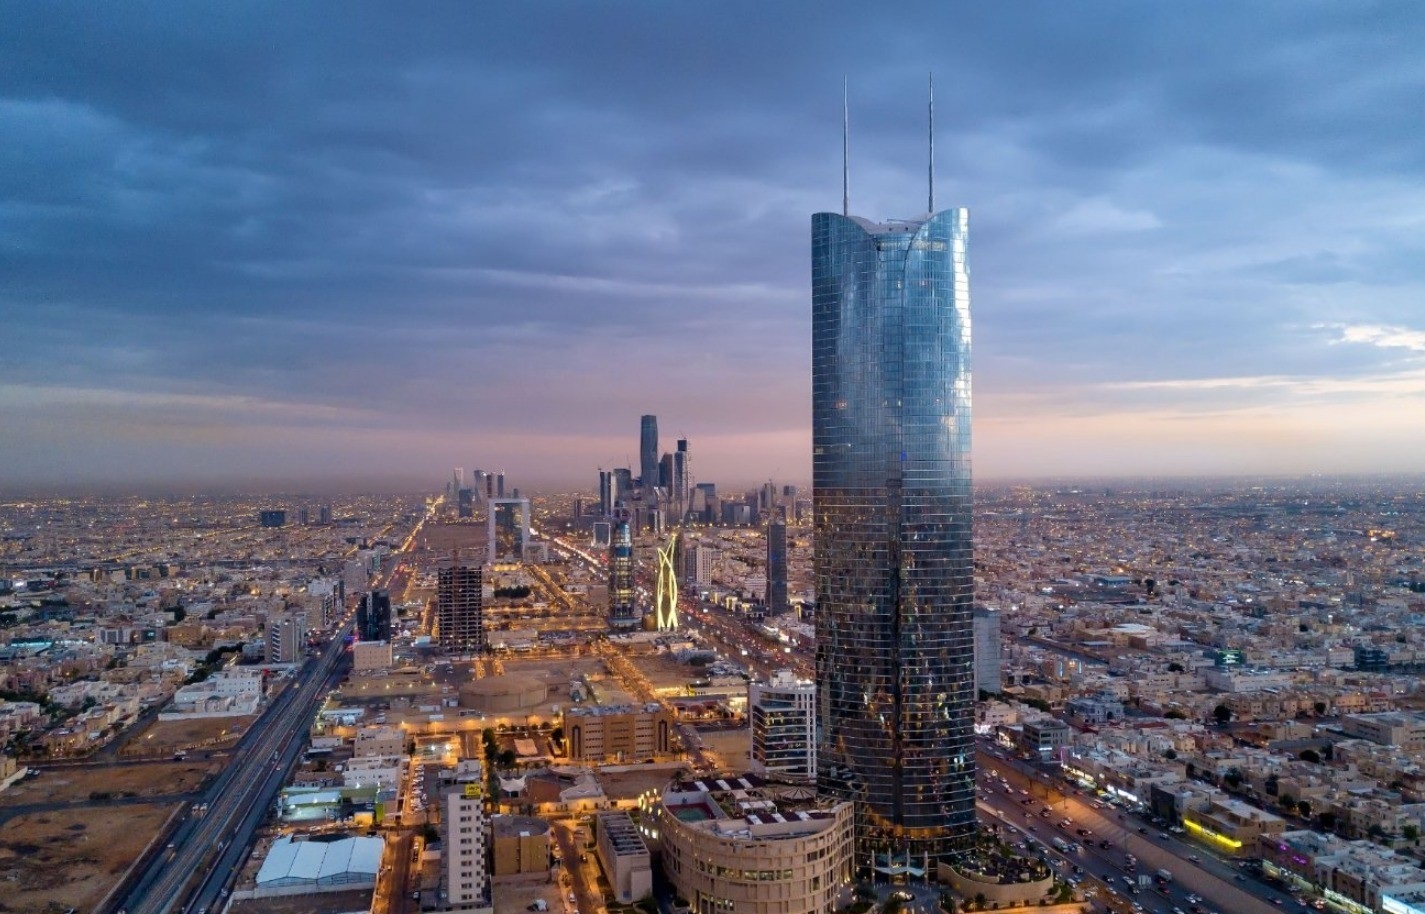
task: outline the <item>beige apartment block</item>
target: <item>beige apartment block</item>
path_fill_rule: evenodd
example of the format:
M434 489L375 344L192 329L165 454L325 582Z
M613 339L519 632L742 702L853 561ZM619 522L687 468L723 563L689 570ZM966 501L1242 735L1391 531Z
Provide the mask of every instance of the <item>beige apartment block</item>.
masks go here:
M642 836L627 811L610 811L599 814L596 819L597 853L615 895L622 903L631 903L648 897L652 891L651 854Z
M1253 854L1261 836L1282 834L1285 830L1285 820L1242 801L1220 797L1216 797L1205 803L1188 807L1182 811L1182 821L1191 836L1211 845L1220 852L1236 855Z
M1352 715L1341 718L1340 728L1346 735L1368 740L1377 744L1395 746L1410 752L1425 751L1425 716L1405 713L1385 713L1381 714Z
M364 727L356 732L353 743L353 755L358 758L367 757L404 757L406 753L407 741L403 732L399 727L389 726Z
M356 673L390 669L393 664L392 646L387 642L381 641L371 641L369 642L356 642L353 646L353 669Z
M550 838L550 826L544 819L519 815L497 815L491 818L493 851L493 879L497 882L546 882L551 879Z

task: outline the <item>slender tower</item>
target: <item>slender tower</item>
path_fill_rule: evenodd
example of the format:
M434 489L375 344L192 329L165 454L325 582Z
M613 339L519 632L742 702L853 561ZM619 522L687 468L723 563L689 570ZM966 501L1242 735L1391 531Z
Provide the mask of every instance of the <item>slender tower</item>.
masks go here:
M920 876L941 857L972 842L976 828L974 772L971 484L970 333L967 209L954 208L913 220L876 222L847 214L819 213L812 216L813 414L819 781L824 791L857 801L856 868L863 877L894 879Z
M658 427L656 415L642 415L640 426L640 462L641 486L647 492L658 486L659 477Z

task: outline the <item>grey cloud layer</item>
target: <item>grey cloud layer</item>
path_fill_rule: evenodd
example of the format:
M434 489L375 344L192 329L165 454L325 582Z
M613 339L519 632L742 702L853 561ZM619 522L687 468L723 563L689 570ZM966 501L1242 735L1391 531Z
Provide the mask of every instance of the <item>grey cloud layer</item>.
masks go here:
M1420 329L1423 143L1414 115L1425 101L1425 17L1411 5L1044 3L1005 9L924 7L876 16L857 5L447 4L412 15L378 5L222 8L168 2L109 7L7 4L0 14L0 310L9 351L0 368L17 420L0 456L19 480L99 472L88 454L115 441L115 415L185 442L184 460L207 453L213 473L249 472L254 452L219 441L224 423L253 432L307 415L312 435L262 468L301 475L364 433L379 471L422 471L500 441L499 462L519 462L518 441L564 435L566 462L542 467L549 477L583 478L592 462L622 459L609 438L650 410L707 443L704 469L738 476L805 472L808 386L807 215L838 204L840 76L852 81L854 209L875 216L911 216L923 206L924 73L937 72L940 202L973 208L978 415L1052 413L1068 396L1076 410L1105 415L1142 399L1117 384L1233 376L1364 377L1411 366L1421 353L1348 340L1323 324ZM150 472L154 453L127 440L103 473ZM737 434L777 434L781 453L746 454ZM998 453L992 421L977 444L982 470L993 472ZM56 391L117 391L131 398L87 403ZM287 412L234 410L232 398L283 406Z

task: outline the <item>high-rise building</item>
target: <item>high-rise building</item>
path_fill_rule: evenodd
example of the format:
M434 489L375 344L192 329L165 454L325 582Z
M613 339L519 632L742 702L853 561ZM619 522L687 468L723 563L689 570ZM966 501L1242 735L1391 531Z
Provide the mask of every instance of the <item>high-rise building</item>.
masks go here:
M701 586L709 585L712 581L713 567L719 554L714 548L702 545L692 545L681 539L682 546L680 554L681 562L681 572L679 579L686 584Z
M291 664L300 662L302 658L306 625L306 617L304 612L297 610L286 612L268 619L266 630L267 642L266 659L268 663L279 664Z
M998 694L1002 689L1001 642L1000 613L986 606L974 606L973 613L975 690Z
M487 856L488 823L486 818L483 767L478 759L462 759L453 771L448 769L441 773L442 812L440 832L444 842L441 857L441 891L444 896L441 910L466 912L493 911Z
M363 594L358 608L357 627L358 638L363 641L385 641L391 639L391 604L389 592L383 589L375 589Z
M599 517L611 517L614 500L614 476L613 471L605 471L600 467L599 474Z
M657 416L644 414L641 418L640 441L640 463L641 485L645 490L657 487L659 480L659 461Z
M935 211L913 220L878 223L840 213L818 213L812 217L813 359L813 438L819 774L822 789L857 802L857 870L880 880L918 875L943 855L971 844L976 830L972 602L970 335L967 209Z
M447 651L457 653L471 653L483 651L486 646L486 636L483 623L482 570L479 566L469 566L457 563L438 569L437 576L436 637L440 646Z
M640 622L635 603L634 589L632 536L627 511L620 505L616 505L608 562L608 576L609 624L611 628L624 629L635 627Z
M674 460L672 452L662 454L659 463L658 486L668 492L672 498L672 487L674 468L673 462Z
M619 502L632 498L634 486L632 471L628 468L617 468L612 471L613 477L613 501L615 505Z
M473 518L473 490L463 487L457 490L457 514L458 518L465 519Z
M487 517L487 563L524 561L530 540L530 502L526 499L496 498L490 501Z
M265 528L276 528L284 526L286 522L286 514L285 510L277 509L266 509L259 512L260 525Z
M787 777L816 782L815 707L816 683L797 679L790 670L778 670L768 682L749 682L748 710L751 738L749 761L752 772L763 775L774 773Z
M495 498L505 498L505 475L502 471L495 475Z
M670 485L676 513L679 521L685 517L691 506L691 491L693 483L691 458L687 438L678 438L673 456L672 478Z
M765 596L766 612L770 615L777 615L786 612L789 608L788 598L787 565L787 526L781 519L775 519L766 527L766 591Z

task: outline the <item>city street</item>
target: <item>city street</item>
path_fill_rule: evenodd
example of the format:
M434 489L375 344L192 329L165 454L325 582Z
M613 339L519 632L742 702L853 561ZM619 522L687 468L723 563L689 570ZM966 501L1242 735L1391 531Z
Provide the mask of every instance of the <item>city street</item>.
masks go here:
M1064 861L1068 866L1079 865L1114 889L1107 899L1120 896L1119 911L1136 903L1146 912L1169 914L1175 909L1191 910L1189 895L1201 895L1200 909L1225 914L1263 914L1283 910L1303 910L1290 894L1248 879L1230 864L1213 859L1204 848L1182 842L1135 815L1090 798L1017 760L1001 759L982 751L978 758L982 770L980 801L999 821L1045 845L1048 854ZM1130 894L1124 876L1153 875L1164 868L1174 876L1163 892L1152 886L1141 888L1138 895ZM1054 837L1083 844L1083 851L1065 854L1052 847ZM1132 871L1125 866L1127 853L1138 859ZM991 773L1002 776L1009 786L1002 787ZM1081 828L1090 830L1090 837L1077 834ZM1188 857L1199 856L1201 864L1192 862ZM1059 823L1067 818L1072 824L1061 827ZM1047 807L1052 813L1047 817L1040 815ZM1107 840L1109 848L1100 847Z
M559 880L563 902L570 914L606 914L597 880L597 862L592 848L584 850L574 834L575 830L581 827L578 821L573 819L560 819L552 823L551 834L558 848L558 856L561 862ZM575 900L573 904L568 903L571 892ZM580 860L586 854L588 859Z

